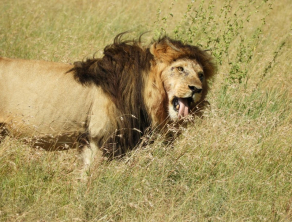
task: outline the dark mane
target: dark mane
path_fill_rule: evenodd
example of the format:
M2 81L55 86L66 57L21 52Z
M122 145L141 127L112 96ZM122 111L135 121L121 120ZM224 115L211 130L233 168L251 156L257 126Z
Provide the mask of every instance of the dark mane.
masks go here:
M205 75L206 80L210 79L214 74L216 69L211 57L208 53L195 46L184 44L181 41L173 40L165 36L152 43L156 49L157 55L150 52L152 48L142 48L140 40L126 41L121 40L123 33L114 38L114 43L105 47L103 58L91 59L81 62L75 62L72 70L74 74L74 78L83 85L89 85L93 84L101 87L104 92L108 95L116 107L113 121L115 125L116 133L109 138L101 138L98 145L103 149L104 153L113 156L118 156L133 148L139 143L142 136L151 124L151 120L145 106L143 93L145 88L144 77L147 77L152 68L156 63L155 59L160 59L160 54L162 58L161 61L170 64L172 61L183 58L192 59L198 62L202 65ZM208 85L205 85L206 89L202 97L206 96L208 89Z
M117 123L117 132L108 140L103 139L99 145L103 148L105 153L116 156L122 154L136 146L145 130L150 126L151 120L148 116L144 103L143 94L144 84L142 75L146 73L150 70L150 62L153 58L148 49L143 49L140 45L140 41L121 41L122 33L114 39L114 43L105 47L103 57L96 59L88 59L83 62L78 62L74 63L74 68L69 71L74 71L74 78L83 85L87 85L94 84L101 87L113 102L116 107L115 119Z

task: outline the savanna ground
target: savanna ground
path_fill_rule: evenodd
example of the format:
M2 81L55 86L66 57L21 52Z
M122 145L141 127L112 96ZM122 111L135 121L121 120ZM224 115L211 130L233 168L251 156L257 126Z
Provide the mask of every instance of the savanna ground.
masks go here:
M126 36L131 39L139 36L141 32L152 31L142 37L145 44L164 33L181 40L210 50L218 65L218 72L208 99L212 108L206 112L203 119L196 119L171 146L164 143L158 138L155 143L131 152L123 159L103 163L91 171L88 182L84 183L78 181L75 171L78 167L77 154L75 150L60 152L47 152L31 148L14 138L7 138L0 146L0 221L292 221L292 86L292 12L292 0L271 1L267 0L219 1L171 1L137 1L77 0L67 1L53 0L49 1L37 0L0 0L0 55L15 58L38 59L62 62L73 62L94 55L99 56L105 45L110 43L116 34L128 30L133 30Z

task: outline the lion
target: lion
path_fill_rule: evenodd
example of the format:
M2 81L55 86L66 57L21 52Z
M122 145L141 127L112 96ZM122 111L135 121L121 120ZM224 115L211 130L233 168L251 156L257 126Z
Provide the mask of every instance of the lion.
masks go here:
M30 139L37 146L52 149L56 147L69 148L79 145L85 167L88 167L97 155L113 157L122 155L127 151L136 147L141 141L142 137L148 129L162 129L166 124L178 122L190 115L196 115L204 101L209 90L209 84L216 71L216 67L210 54L198 47L183 43L165 36L151 43L148 47L142 46L141 40L122 41L123 34L119 34L115 38L113 43L105 47L101 58L93 58L71 64L65 64L53 62L4 58L0 58L0 127L11 135Z

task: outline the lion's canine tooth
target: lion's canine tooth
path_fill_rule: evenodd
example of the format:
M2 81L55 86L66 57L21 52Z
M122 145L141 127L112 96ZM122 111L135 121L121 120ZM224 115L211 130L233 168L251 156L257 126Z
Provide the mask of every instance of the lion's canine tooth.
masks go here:
M176 109L179 110L179 105L178 106L177 104Z

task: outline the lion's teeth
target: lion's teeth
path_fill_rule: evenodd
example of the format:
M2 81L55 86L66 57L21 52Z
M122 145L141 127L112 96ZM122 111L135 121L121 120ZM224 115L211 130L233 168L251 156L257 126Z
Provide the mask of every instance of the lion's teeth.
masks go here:
M176 109L179 110L179 105L178 106L177 104Z

